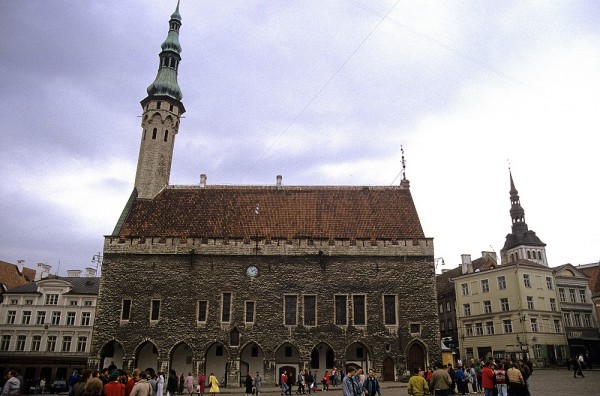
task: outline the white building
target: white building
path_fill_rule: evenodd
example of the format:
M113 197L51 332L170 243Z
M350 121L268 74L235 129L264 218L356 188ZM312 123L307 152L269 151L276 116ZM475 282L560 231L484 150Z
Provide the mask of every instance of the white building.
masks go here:
M0 372L4 375L11 367L19 370L26 381L45 378L48 384L55 379L67 378L72 369L83 369L86 365L93 327L99 282L94 269L88 268L84 277L80 277L81 271L68 271L68 277L47 278L13 288L4 293L4 300L0 305Z

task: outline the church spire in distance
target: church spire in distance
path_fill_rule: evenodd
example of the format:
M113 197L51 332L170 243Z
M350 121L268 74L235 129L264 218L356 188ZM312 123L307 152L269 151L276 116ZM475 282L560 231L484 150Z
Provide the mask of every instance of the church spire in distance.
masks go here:
M516 190L511 172L509 168L510 182L510 196L511 206L510 213L512 221L512 230L513 234L517 234L524 233L528 231L528 227L525 221L525 212L521 205L517 189Z
M161 46L161 51L159 55L159 67L155 80L147 89L148 96L141 101L143 112L141 125L143 130L138 161L135 183L135 191L138 199L152 199L168 185L170 176L175 136L178 132L181 115L186 111L181 101L182 93L177 81L178 69L181 58L181 46L179 42L179 30L182 24L178 1L175 11L170 17L168 34Z

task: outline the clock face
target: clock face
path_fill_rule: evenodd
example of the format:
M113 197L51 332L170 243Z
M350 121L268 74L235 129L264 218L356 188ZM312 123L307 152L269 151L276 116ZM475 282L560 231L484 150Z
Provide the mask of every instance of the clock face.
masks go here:
M258 274L258 268L255 266L249 266L246 271L246 275L250 277L256 277Z

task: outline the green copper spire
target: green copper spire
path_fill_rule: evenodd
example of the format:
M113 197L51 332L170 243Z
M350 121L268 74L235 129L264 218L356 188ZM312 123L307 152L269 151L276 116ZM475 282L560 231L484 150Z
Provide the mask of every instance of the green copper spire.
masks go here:
M159 56L160 60L158 72L155 80L147 89L148 97L154 97L166 96L179 101L182 99L182 93L177 81L177 76L178 66L181 59L180 54L182 49L179 40L179 29L182 23L179 11L179 0L175 11L171 16L169 23L169 31L167 37L161 46L162 50Z

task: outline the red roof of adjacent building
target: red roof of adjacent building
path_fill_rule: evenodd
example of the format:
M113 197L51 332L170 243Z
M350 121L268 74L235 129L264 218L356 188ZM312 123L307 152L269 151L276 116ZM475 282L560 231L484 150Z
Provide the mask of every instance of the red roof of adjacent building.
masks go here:
M272 186L207 186L203 188L191 187L167 187L151 200L136 199L132 196L113 235L121 237L177 237L240 238L249 239L255 237L291 239L301 237L331 239L406 239L424 238L424 233L409 189L396 186L390 187L355 187L287 186L279 188Z
M15 287L29 283L33 281L35 277L36 271L32 269L28 268L23 268L22 274L18 269L17 265L2 261L0 261L0 295L4 290L9 290ZM0 299L1 302L1 296Z

